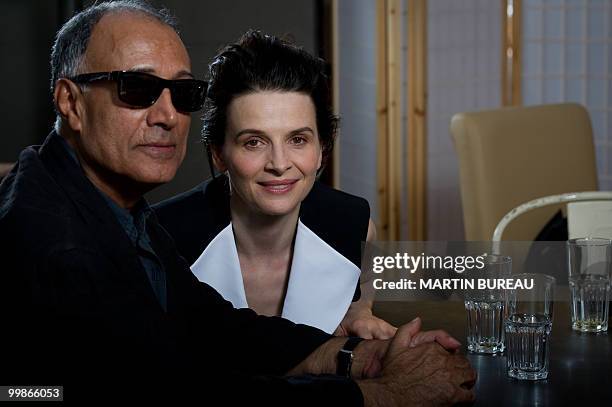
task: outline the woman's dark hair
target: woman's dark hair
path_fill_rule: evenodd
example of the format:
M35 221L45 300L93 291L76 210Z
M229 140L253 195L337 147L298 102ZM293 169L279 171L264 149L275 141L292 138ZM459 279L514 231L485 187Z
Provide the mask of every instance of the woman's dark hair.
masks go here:
M202 137L210 151L210 146L220 147L224 144L227 121L227 108L234 98L257 91L276 91L299 92L310 96L315 107L317 128L324 162L332 150L339 120L333 113L331 105L330 90L323 60L315 57L293 44L281 39L250 29L235 43L228 45L217 55L209 66L209 87L204 109Z

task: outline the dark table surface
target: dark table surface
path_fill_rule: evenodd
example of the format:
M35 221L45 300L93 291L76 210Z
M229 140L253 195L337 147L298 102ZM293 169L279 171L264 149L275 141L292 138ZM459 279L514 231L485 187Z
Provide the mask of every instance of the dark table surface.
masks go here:
M470 354L466 348L466 315L463 303L458 301L420 302L416 301L406 302L375 302L374 310L375 314L396 325L408 322L418 315L423 319L423 330L443 328L463 344L462 349L478 373L476 388L476 406L562 406L567 405L596 406L603 405L612 406L612 335L607 333L599 334L582 334L571 330L569 319L569 307L567 302L556 303L551 339L548 380L538 381L522 381L510 378L506 375L506 355L496 356Z

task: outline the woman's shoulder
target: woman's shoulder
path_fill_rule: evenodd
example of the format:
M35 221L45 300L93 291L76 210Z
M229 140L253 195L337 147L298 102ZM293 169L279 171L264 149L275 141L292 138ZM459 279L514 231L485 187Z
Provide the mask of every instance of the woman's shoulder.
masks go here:
M188 191L182 193L156 204L152 206L159 220L162 225L166 223L172 226L176 224L193 224L195 219L203 221L216 218L227 209L227 195L224 191L223 180L219 178L207 180Z
M370 211L368 203L365 199L334 189L316 181L311 191L302 203L300 211L300 219L302 223L328 244L359 267L361 262L361 244L366 240L369 225Z
M204 191L211 180L207 180L189 190L155 204L151 206L155 211L158 217L167 217L165 216L173 217L177 208L189 208L199 204L202 200L204 195Z
M346 220L358 221L368 221L370 216L370 209L367 199L341 191L333 188L316 180L311 190L303 202L303 206L302 217L306 211L308 216L312 215L318 218L325 218L329 220L337 220L339 217Z

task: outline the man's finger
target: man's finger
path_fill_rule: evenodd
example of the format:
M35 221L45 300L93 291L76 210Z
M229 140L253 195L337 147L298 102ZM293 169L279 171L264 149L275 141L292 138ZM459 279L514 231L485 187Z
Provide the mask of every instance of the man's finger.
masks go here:
M448 334L446 331L440 330L434 330L432 331L428 331L422 332L415 336L412 340L410 344L411 347L414 347L424 343L432 342L436 342L438 343L447 350L454 350L460 348L461 343Z
M453 404L460 403L470 403L474 401L475 399L475 393L474 391L470 389L466 389L462 387L457 387L451 401Z
M464 356L459 354L455 354L452 358L452 364L453 364L455 368L466 369L471 369L471 365L468 359Z
M455 384L465 389L472 389L476 383L477 375L475 370L470 368L464 369L453 369L456 380L454 380Z

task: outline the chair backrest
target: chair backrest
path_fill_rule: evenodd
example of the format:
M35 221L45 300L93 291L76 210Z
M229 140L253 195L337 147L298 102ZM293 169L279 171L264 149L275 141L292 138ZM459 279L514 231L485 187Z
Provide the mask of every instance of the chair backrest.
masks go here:
M567 204L568 224L568 235L570 239L584 237L605 238L612 239L612 201L594 201L590 202L571 202Z
M587 111L579 104L558 104L526 107L515 107L486 111L455 114L451 121L451 131L459 161L461 191L466 240L489 240L498 222L508 211L524 202L540 197L574 191L597 190L597 176L591 124ZM512 224L504 234L504 240L533 240L539 231L560 207L559 206L546 208L526 214Z

